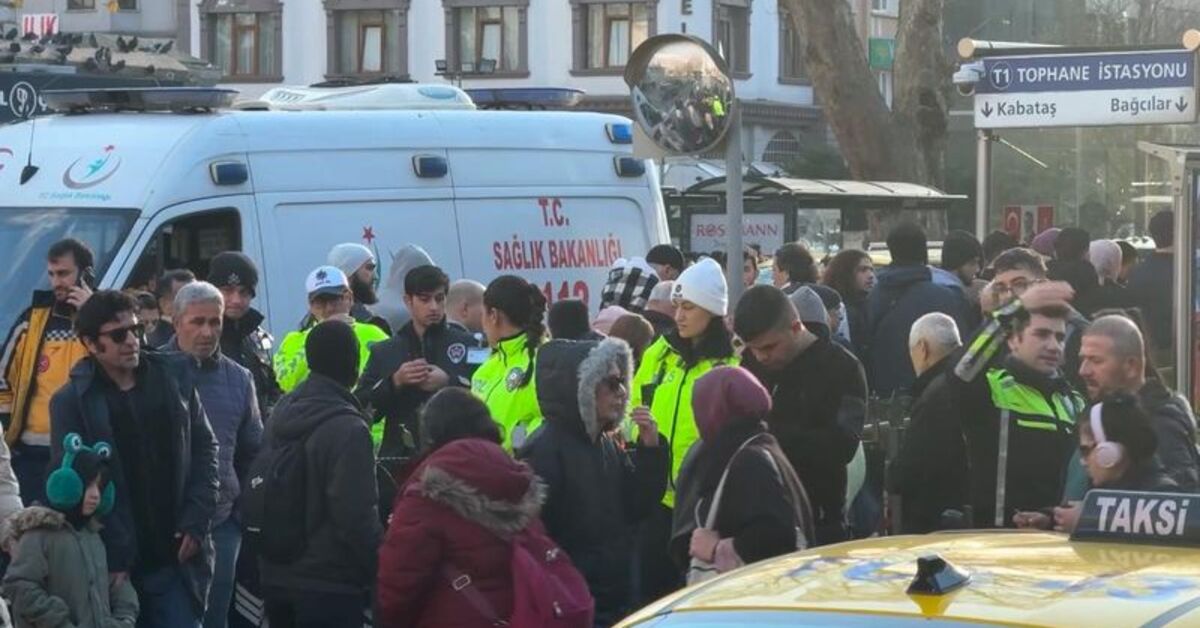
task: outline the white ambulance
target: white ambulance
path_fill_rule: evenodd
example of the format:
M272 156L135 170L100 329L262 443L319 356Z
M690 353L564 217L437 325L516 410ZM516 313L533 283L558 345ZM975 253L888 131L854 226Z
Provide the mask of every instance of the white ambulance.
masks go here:
M518 274L542 287L551 300L580 297L596 309L607 268L618 258L643 254L652 246L669 240L657 174L651 163L633 158L631 122L618 116L576 112L477 111L463 91L448 86L388 85L339 89L281 89L245 110L226 108L233 92L199 89L96 91L47 96L63 114L0 127L0 252L1 328L6 329L28 302L32 289L46 286L44 253L55 240L72 235L90 244L97 254L96 276L104 289L140 285L164 269L188 267L204 278L210 258L224 250L243 250L259 264L261 277L255 306L266 315L270 331L279 336L295 327L307 309L303 281L337 243L360 242L377 253L384 292L398 295L403 284L393 257L411 245L421 246L452 278L469 277L485 283L502 274Z

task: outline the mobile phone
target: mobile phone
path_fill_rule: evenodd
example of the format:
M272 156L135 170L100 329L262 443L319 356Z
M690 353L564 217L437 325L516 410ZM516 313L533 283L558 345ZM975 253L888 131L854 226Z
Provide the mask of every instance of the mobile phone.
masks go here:
M83 269L79 274L77 280L77 287L85 287L93 291L96 289L96 280L93 268L89 266Z
M658 385L657 383L649 383L651 384L646 384L641 387L641 404L646 407L653 407L654 396Z

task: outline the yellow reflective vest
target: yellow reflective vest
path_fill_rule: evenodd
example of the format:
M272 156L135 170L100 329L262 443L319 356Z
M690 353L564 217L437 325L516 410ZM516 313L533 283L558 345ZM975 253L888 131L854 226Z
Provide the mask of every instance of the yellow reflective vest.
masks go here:
M308 378L309 370L305 349L305 342L312 328L290 332L284 339L274 358L274 366L280 388L285 392L290 392ZM370 347L389 338L387 334L372 324L354 322L350 324L359 342L359 355L358 370L360 375L369 356Z
M705 359L689 366L672 346L665 337L661 337L645 351L642 362L634 378L631 394L631 407L646 405L642 396L652 387L654 392L650 409L659 428L660 436L669 440L671 448L671 462L670 481L662 503L671 509L675 506L675 483L685 456L690 448L700 438L692 405L692 395L695 383L702 376L718 366L736 366L740 362L736 356L723 359Z
M527 334L523 334L501 341L475 372L472 379L472 390L488 407L494 421L500 426L504 439L504 447L510 451L522 446L533 432L541 426L542 420L533 373L534 363L527 349Z

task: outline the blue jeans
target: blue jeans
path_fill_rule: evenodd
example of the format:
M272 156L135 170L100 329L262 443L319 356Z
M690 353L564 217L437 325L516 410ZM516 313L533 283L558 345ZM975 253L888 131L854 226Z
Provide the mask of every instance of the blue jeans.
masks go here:
M138 628L200 628L200 618L196 616L191 595L181 572L177 567L172 566L134 575L133 584L138 595L140 604L140 613L136 624Z
M241 528L232 516L223 522L213 528L212 535L215 548L215 563L213 577L203 624L204 628L226 628L235 584L235 569L241 544Z

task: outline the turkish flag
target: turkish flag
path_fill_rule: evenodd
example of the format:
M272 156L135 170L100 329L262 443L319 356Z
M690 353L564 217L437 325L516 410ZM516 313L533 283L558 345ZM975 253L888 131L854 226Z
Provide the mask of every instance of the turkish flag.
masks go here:
M1054 206L1046 206L1044 205L1037 208L1037 226L1036 233L1040 233L1054 226Z

